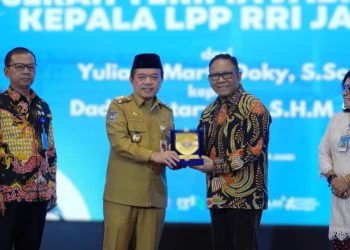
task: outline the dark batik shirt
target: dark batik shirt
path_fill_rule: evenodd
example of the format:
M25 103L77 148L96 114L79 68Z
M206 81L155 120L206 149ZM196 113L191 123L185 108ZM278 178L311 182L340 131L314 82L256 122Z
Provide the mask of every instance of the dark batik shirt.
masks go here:
M240 87L233 95L223 100L218 98L203 111L199 126L203 129L204 137L204 154L214 160L215 170L207 175L207 206L214 209L219 208L254 209L260 210L267 208L267 173L268 157L267 153L269 138L269 127L271 120L270 114L261 102L255 97L247 93Z
M0 192L4 197L6 202L19 202L21 201L32 202L49 200L56 195L56 153L52 133L52 116L48 105L31 90L30 95L30 102L23 96L10 87L9 89L0 95ZM44 136L47 135L47 140Z

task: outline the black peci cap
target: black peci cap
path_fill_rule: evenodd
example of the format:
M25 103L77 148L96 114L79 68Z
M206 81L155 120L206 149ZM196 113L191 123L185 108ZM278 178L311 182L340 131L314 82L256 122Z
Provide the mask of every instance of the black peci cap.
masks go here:
M152 53L142 53L144 54L139 54L135 56L131 70L133 70L141 68L155 68L163 70L162 67L161 61L159 55Z

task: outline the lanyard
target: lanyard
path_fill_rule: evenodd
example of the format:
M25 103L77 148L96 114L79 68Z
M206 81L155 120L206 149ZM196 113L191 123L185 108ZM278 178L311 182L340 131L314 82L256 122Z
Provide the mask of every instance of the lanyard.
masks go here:
M41 136L42 142L42 148L45 150L49 149L48 148L48 138L47 134L45 130L45 126L44 125L46 121L46 117L42 115L40 118L40 122L42 126L42 132Z

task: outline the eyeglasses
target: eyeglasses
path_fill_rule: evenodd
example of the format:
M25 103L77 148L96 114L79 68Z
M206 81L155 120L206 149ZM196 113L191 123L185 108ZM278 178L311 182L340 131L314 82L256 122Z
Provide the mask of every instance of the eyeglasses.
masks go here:
M138 75L137 74L136 78L138 81L142 81L142 82L146 80L148 77L153 81L158 81L160 78L160 76L156 74L152 75L142 74Z
M343 87L343 91L346 93L350 93L350 85L344 85Z
M37 64L27 64L19 63L15 63L13 64L7 65L7 67L13 67L18 71L24 71L25 68L29 69L27 70L32 72L35 71L36 65Z
M239 73L237 72L223 72L221 73L217 73L209 74L208 76L210 80L214 81L218 81L220 78L221 77L225 80L231 80L233 77L233 75Z

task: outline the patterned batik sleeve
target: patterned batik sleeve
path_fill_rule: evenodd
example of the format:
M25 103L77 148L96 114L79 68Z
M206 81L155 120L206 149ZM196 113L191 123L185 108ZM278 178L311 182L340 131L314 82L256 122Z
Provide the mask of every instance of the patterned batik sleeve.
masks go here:
M250 163L256 161L259 156L264 152L266 153L267 149L267 145L269 140L269 128L271 121L270 114L264 106L259 100L254 100L252 104L251 109L248 115L246 129L244 137L244 141L241 154L243 156L233 158L231 162L231 167L234 168L246 166Z
M0 129L0 185L4 184L3 178L2 175L3 177L3 172L5 168L6 164L5 166L5 145L2 140L3 136L3 132L1 128ZM1 120L1 116L0 118Z
M197 128L197 130L202 130L202 144L200 145L199 146L202 153L203 155L205 151L206 140L205 135L205 129L202 118L203 114L202 112Z
M49 186L52 188L54 197L56 194L56 182L57 162L57 158L56 151L53 134L52 124L52 120L50 120L49 129L48 140L49 138L49 147L47 153L48 165L48 170L50 175Z

